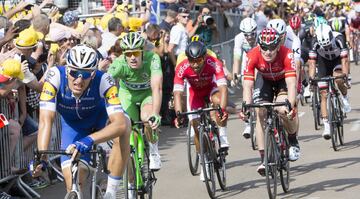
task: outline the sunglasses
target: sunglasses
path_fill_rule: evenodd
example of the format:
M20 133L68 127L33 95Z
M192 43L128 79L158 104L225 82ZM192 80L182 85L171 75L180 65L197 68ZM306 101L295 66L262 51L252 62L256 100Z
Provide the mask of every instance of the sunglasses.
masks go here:
M191 16L187 15L181 15L182 18L189 18Z
M264 51L269 51L267 50L271 51L275 51L273 50L277 49L278 45L272 45L268 46L260 45L260 48Z
M203 62L204 59L202 58L197 58L195 59L188 59L190 63L199 63Z
M69 70L69 75L74 78L77 79L77 78L81 78L85 80L90 78L92 74L93 71L77 70Z
M124 53L126 57L130 57L134 56L137 57L141 56L142 52L143 51L135 51L131 52L126 52Z
M244 33L244 36L247 37L255 37L256 33L254 32L250 33Z

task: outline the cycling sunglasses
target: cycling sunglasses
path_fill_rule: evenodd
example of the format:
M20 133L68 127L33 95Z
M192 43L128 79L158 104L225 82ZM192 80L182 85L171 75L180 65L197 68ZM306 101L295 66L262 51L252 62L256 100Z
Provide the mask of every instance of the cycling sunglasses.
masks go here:
M139 57L141 55L142 51L134 51L130 52L126 52L124 53L126 57L132 57L134 54L135 57Z
M256 36L256 32L252 32L250 33L244 33L244 36L247 37L255 37Z
M271 51L275 51L273 50L277 49L278 45L269 45L271 46L260 45L260 48L264 51L269 51L267 50Z
M198 64L202 62L203 62L204 59L201 57L200 58L192 59L188 58L190 59L188 59L190 63L198 63Z
M69 75L74 78L77 79L77 78L81 78L85 80L90 78L92 74L93 71L77 70L71 70L70 68L69 73Z

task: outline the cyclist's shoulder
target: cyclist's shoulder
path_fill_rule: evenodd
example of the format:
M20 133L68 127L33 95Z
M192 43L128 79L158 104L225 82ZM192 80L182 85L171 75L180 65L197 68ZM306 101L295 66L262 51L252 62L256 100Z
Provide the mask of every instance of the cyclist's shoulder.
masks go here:
M156 53L152 51L145 50L143 56L143 60L144 58L143 63L146 64L150 64L148 65L155 64L161 64L161 60L159 55Z

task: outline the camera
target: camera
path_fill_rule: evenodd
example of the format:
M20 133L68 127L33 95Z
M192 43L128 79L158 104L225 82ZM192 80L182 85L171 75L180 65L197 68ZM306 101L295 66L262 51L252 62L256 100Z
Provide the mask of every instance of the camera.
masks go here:
M146 1L141 1L141 7L145 7L146 5Z
M214 19L211 15L204 15L203 18L203 22L207 25L209 26L214 24L215 20Z

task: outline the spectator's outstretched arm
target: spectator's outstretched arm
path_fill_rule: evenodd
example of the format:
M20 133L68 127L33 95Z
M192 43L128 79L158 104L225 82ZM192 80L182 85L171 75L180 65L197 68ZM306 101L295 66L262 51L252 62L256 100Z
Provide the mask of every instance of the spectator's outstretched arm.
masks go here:
M12 9L6 12L6 13L3 15L9 19L11 19L15 14L24 10L26 6L27 6L31 4L24 1L20 1L20 3L18 4Z
M18 88L19 104L19 123L21 126L23 125L27 115L26 100L26 94L25 85L22 85L22 86Z
M148 0L146 0L146 6L144 7L140 7L140 10L142 13L140 17L141 18L143 19L143 25L145 25L148 21L149 23L151 15L152 1Z

